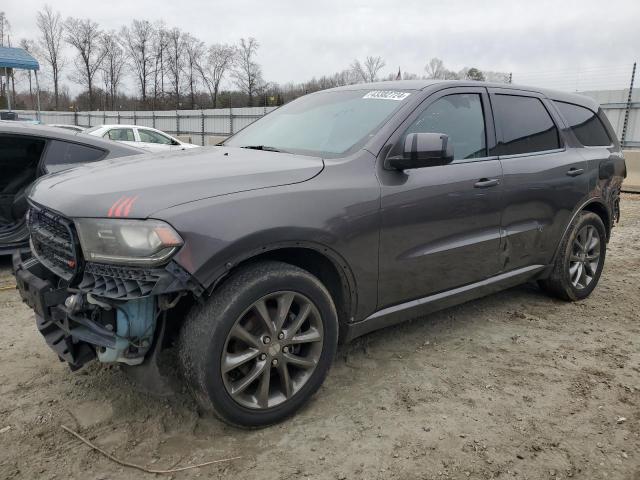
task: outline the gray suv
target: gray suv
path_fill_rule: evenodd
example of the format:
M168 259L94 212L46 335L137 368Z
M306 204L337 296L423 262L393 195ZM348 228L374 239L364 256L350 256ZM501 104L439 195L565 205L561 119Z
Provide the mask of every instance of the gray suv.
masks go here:
M619 217L619 192L626 171L618 140L598 105L588 98L532 88L474 82L401 81L349 86L311 94L289 103L242 130L219 147L97 163L40 179L29 193L29 224L32 256L14 255L14 270L22 297L36 311L36 324L49 346L74 370L92 360L125 363L149 378L161 350L175 345L183 374L200 405L235 426L263 426L282 420L303 405L323 383L339 344L371 331L532 280L553 295L572 302L589 296L599 280L612 227Z

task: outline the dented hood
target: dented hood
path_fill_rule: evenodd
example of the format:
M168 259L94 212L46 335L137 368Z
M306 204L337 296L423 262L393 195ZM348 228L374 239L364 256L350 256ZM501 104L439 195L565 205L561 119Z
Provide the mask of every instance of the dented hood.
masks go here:
M225 147L208 147L176 152L138 156L101 161L43 177L35 183L28 196L33 202L57 211L68 217L107 217L145 218L160 210L177 205L206 198L240 192L302 182L312 178L322 171L324 165L321 158L274 152Z

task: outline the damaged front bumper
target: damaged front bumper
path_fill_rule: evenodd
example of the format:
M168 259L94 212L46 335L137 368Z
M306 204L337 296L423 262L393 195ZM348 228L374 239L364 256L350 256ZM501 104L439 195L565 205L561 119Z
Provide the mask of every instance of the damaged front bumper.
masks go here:
M159 324L163 321L161 313L172 307L186 291L199 296L202 290L185 271L174 263L159 269L122 268L96 264L86 264L82 279L75 285L70 286L44 266L38 259L24 252L16 252L13 256L13 269L18 290L24 302L34 310L38 329L51 349L74 371L95 358L102 362L116 362L139 366L160 343L158 338L163 330Z

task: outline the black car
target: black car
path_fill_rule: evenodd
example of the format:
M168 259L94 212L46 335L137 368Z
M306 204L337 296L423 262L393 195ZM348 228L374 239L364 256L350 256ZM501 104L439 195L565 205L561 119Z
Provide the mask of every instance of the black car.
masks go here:
M339 343L392 324L535 279L547 292L566 300L582 300L595 288L603 267L608 239L619 215L618 200L626 166L616 137L598 105L586 97L517 86L466 82L400 81L342 87L308 95L279 108L216 147L91 165L39 180L30 193L29 225L34 257L13 256L15 273L22 298L35 309L37 326L55 353L75 370L92 359L136 365L138 370L152 365L162 347L177 344L182 372L199 403L236 426L271 425L296 411L323 383Z
M70 168L79 164L105 159L146 153L141 150L114 142L92 137L78 136L73 133L55 128L25 124L11 121L0 121L0 197L0 255L11 253L16 249L28 246L28 233L25 222L25 214L28 208L25 193L36 178L45 174Z

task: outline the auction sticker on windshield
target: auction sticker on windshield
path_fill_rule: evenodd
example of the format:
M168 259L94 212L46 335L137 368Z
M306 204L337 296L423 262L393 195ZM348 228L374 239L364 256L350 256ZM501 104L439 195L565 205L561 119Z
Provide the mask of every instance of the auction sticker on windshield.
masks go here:
M362 99L377 99L390 100L401 101L408 97L410 94L409 92L395 91L388 91L382 90L384 91L371 91L364 95Z

